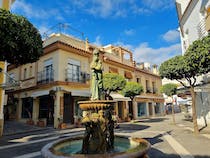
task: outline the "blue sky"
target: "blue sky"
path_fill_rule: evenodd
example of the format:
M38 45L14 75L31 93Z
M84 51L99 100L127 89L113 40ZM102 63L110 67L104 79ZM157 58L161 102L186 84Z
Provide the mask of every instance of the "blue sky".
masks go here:
M45 0L41 1L33 0L16 0L11 9L11 12L17 14L22 15L28 18L30 22L34 24L39 30L42 35L45 33L59 32L59 27L54 27L61 23L69 27L63 27L61 31L83 39L88 38L89 42L101 45L113 44L114 45L120 45L128 48L133 52L135 62L149 62L152 64L156 64L160 65L160 63L176 55L181 55L181 48L178 28L178 24L174 0ZM80 34L84 32L84 37Z

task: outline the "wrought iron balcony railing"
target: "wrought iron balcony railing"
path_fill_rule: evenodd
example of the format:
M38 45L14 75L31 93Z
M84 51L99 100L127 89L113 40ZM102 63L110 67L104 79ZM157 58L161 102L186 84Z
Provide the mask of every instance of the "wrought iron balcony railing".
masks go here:
M37 83L39 84L43 84L50 83L54 81L54 70L52 69L48 69L50 70L44 70L40 72L38 72L37 77Z
M75 71L74 73L72 70L68 69L66 69L65 81L70 82L87 83L85 82L89 80L90 80L90 74L89 74L85 72Z

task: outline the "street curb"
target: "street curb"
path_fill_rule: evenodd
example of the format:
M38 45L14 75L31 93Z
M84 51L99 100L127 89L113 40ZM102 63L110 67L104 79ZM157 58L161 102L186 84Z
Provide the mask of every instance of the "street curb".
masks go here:
M27 131L14 132L6 134L3 133L2 137L3 136L9 136L14 135L27 133L32 132L43 131L51 129L55 130L53 129L55 128L50 127L46 127L42 129L40 129L26 130Z

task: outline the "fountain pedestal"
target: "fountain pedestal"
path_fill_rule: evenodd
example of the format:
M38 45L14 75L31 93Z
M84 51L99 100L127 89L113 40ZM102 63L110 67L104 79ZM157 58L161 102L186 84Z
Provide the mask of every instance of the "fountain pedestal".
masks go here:
M114 108L114 101L101 100L98 100L94 101L83 101L79 102L80 107L83 111L82 125L83 124L84 124L86 129L84 135L82 149L81 153L84 154L96 154L108 152L108 151L113 149L114 147L114 122L112 118L112 112Z

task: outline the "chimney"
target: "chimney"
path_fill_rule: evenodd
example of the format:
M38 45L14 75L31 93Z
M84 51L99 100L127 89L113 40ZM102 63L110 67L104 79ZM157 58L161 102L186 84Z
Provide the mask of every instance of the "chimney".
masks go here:
M85 43L85 50L88 51L89 49L89 43L88 38L86 38Z
M158 74L158 68L157 70L158 65L155 64L152 66L153 68L152 72L155 74Z

